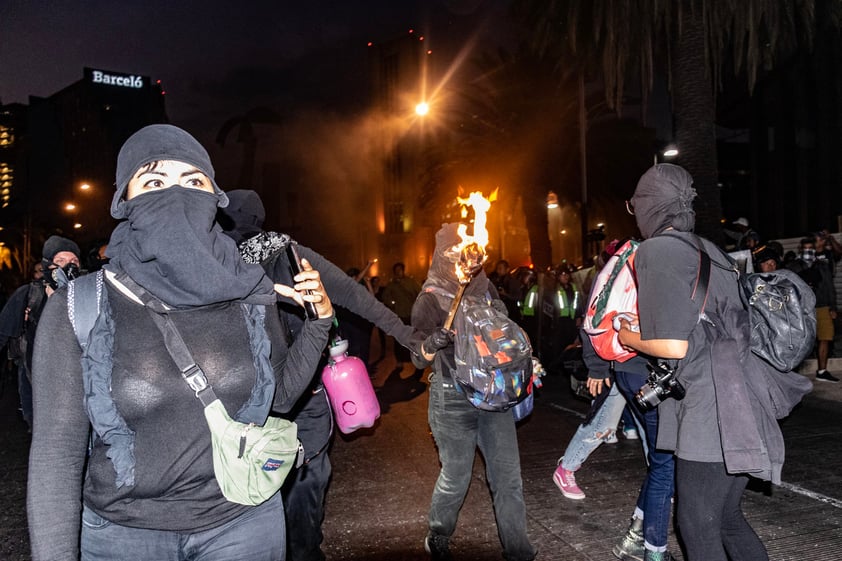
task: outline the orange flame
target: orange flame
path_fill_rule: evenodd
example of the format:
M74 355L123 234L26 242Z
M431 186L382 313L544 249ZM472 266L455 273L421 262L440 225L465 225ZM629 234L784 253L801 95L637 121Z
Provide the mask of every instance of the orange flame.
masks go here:
M467 217L467 206L474 208L474 222L473 235L467 235L467 225L459 224L456 231L462 241L451 249L452 253L458 255L455 265L456 275L461 285L467 285L473 276L480 270L487 257L485 249L489 241L489 235L486 227L487 219L487 214L493 201L496 201L497 191L496 189L487 200L479 191L473 192L466 198L457 197L457 201L462 207L462 214L463 218Z

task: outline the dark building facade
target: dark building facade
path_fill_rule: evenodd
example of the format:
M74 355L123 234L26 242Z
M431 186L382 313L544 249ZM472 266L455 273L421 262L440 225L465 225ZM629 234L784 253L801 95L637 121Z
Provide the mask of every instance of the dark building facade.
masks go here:
M26 256L37 258L43 240L52 233L59 233L77 240L83 248L94 240L108 237L115 224L108 214L108 204L112 196L117 153L128 136L145 125L167 122L164 91L161 84L145 76L85 67L82 79L47 97L30 97L28 106L16 104L0 107L0 136L4 131L13 137L13 144L0 147L0 159L13 169L8 201L0 198L0 237L7 246L13 246Z

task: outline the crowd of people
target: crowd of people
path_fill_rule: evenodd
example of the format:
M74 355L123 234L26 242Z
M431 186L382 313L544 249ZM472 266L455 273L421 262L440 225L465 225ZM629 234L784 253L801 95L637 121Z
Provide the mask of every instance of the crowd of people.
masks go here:
M622 363L601 359L581 329L595 275L619 245L616 240L583 268L565 262L540 273L499 260L488 275L480 270L460 286L451 250L458 242L455 224L445 224L436 234L434 254L423 285L407 275L404 263L394 263L389 283L367 275L370 267L344 270L283 233L264 230L265 210L256 191L220 189L207 152L190 134L172 125L151 125L130 136L119 153L111 215L121 221L109 240L97 241L85 255L74 241L57 235L47 239L30 281L15 291L0 313L0 345L6 344L16 364L22 416L32 434L27 505L33 560L113 560L129 552L141 559L260 560L323 561L321 525L331 468L332 413L320 375L338 325L356 355L370 363L369 344L376 327L383 351L386 335L393 337L397 369L412 361L417 377L430 368L428 419L442 465L433 489L423 546L435 561L452 559L449 546L470 481L476 449L484 458L503 555L508 561L532 561L538 554L528 535L514 415L474 407L454 382L456 352L448 315L464 313L449 306L455 293L484 298L523 327L548 372L564 372L570 357L579 354L587 367L592 410L559 459L552 478L565 498L585 499L574 475L600 443L616 441L617 432L641 441L648 465L628 530L612 550L618 559L668 561L667 536L675 499L677 521L689 561L764 560L767 552L740 511L740 498L751 476L775 481L780 472L777 426L765 426L759 438L765 453L750 469L734 468L733 455L752 456L729 439L736 420L719 413L720 367L704 349L719 342L706 323L707 315L726 314L742 306L730 270L714 267L704 301L693 293L700 244L716 261L729 259L715 244L694 236L692 177L679 166L659 163L642 176L628 205L643 237L635 260L640 308L617 325L618 341L637 357ZM205 404L190 381L196 367L235 421L256 426L275 416L295 422L304 451L279 491L257 505L232 502L221 488ZM839 382L827 369L837 315L833 275L842 247L826 229L804 238L793 256L760 237L742 217L728 234L736 251L749 251L754 270L767 272L786 266L802 277L816 293L818 381ZM677 370L687 395L646 409L634 397L655 367ZM96 282L96 313L89 330L80 334L75 278L101 269ZM183 369L171 342L175 332L195 360L189 372ZM301 271L295 274L288 247L298 247ZM792 390L791 403L797 402L803 387Z

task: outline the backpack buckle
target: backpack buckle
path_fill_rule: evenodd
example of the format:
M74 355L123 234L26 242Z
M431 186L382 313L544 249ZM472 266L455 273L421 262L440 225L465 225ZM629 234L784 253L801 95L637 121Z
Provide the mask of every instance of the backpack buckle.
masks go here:
M181 373L183 377L191 389L197 394L208 387L208 382L206 377L200 367L194 363Z

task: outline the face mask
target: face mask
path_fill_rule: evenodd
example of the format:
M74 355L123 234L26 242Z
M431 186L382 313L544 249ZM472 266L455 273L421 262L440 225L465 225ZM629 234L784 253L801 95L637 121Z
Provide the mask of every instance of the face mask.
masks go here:
M79 266L71 262L62 267L57 267L49 270L49 275L46 276L48 285L54 290L67 286L68 282L80 276L80 270Z
M810 248L802 249L800 258L807 264L811 264L815 261L816 257L815 253L815 249Z

